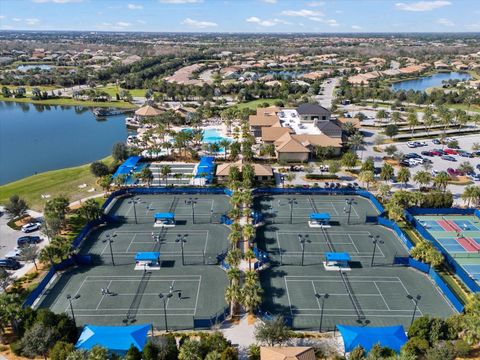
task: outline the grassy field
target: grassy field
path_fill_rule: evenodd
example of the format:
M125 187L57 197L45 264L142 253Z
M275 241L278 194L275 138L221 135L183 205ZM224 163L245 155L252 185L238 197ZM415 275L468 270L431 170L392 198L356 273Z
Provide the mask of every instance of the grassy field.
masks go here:
M76 100L69 98L64 98L41 100L34 100L30 97L20 98L6 98L0 95L0 101L20 102L25 103L30 103L42 105L62 105L73 106L96 107L104 107L127 108L136 108L136 106L130 103L121 101L99 102Z
M254 100L249 102L237 104L238 105L233 105L240 109L249 108L255 110L256 110L257 107L262 104L267 103L270 105L273 105L276 101L280 101L282 99L257 99L259 100Z
M101 193L102 189L96 184L96 178L90 173L89 164L79 166L46 172L35 175L1 186L0 187L0 203L3 204L7 201L11 195L17 194L27 201L31 209L37 210L42 210L46 200L41 198L41 194L48 194L52 197L62 194L68 196L71 202L96 194ZM108 165L114 160L110 157L101 160ZM87 186L81 189L78 186L85 183ZM95 192L88 192L90 188L95 188Z
M114 98L116 98L115 97L117 93L117 87L113 85L108 85L110 86L96 87L95 90L100 91L104 91ZM147 90L148 89L125 89L119 88L118 91L119 93L122 89L123 90L129 91L132 96L135 97L144 97Z
M8 85L4 85L11 90L14 90L18 88L19 87L23 87L28 92L26 93L31 93L31 90L34 88L38 88L42 91L51 91L59 88L60 87L51 85L33 86L22 86Z

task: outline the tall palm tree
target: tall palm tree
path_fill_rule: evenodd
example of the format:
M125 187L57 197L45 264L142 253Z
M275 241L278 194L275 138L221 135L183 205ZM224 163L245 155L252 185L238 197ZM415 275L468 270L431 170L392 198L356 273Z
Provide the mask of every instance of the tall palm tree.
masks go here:
M407 117L407 121L410 127L411 133L413 137L414 132L414 128L418 125L418 120L417 113L414 111L410 111Z
M247 259L249 266L249 271L251 271L251 261L255 259L255 255L253 250L250 248L245 252L244 257L246 261Z
M258 281L254 281L256 282L250 283L246 282L242 288L241 293L241 300L240 298L241 303L247 311L251 315L261 302L262 298L263 291Z
M250 247L250 242L254 237L256 233L256 230L254 226L250 224L246 224L243 228L243 236L245 241L248 242L248 243Z
M225 258L225 261L231 266L235 268L238 268L242 258L242 254L240 250L241 249L231 249L227 254Z
M242 233L237 231L231 231L229 235L228 234L228 239L230 242L232 249L236 248L238 243L242 238Z
M230 141L229 140L224 138L225 139L221 139L218 144L220 147L220 148L224 149L224 158L226 161L229 145L230 145Z
M395 125L399 122L401 121L401 115L398 111L394 111L396 112L393 112L391 118L393 122ZM377 113L378 115L378 112Z
M235 317L235 311L236 305L241 299L241 295L240 286L237 284L230 284L225 290L225 299L230 305L230 313L231 317Z
M423 170L419 171L414 175L413 180L419 184L420 185L428 185L432 180L432 176L426 171Z
M432 114L427 114L425 111L423 118L423 122L426 129L427 134L429 133L430 129L434 122L434 119Z
M467 207L471 207L470 206L472 202L477 203L478 203L478 199L480 195L480 187L472 185L470 185L465 188L461 196L462 200L463 200L467 203Z
M441 172L435 176L433 180L434 185L438 188L443 190L445 193L448 182L450 180L449 175L445 172Z
M360 133L355 133L355 134L348 138L347 144L352 147L353 152L356 153L356 152L364 143L363 139L363 135ZM363 152L362 150L362 154L363 156Z
M163 165L160 170L160 173L163 178L165 182L165 185L167 188L168 184L168 175L170 175L171 171L171 167L168 165Z

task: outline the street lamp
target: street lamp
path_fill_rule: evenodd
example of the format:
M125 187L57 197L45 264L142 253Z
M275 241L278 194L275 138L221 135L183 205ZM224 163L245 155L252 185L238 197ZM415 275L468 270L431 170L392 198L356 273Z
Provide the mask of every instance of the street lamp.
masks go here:
M110 251L112 265L115 266L115 263L113 254L112 245L113 241L112 237L113 237L116 235L106 234L106 239L102 242L108 242Z
M315 296L317 300L318 303L320 299L322 300L321 307L321 311L319 328L319 332L322 332L322 328L324 309L324 305L325 299L328 299L330 294L326 293L322 296L321 294L317 293L316 292Z
M195 198L190 198L187 200L185 200L185 204L187 205L191 205L192 211L192 223L195 224L195 206L197 202L197 199Z
M416 311L418 307L418 302L420 301L421 297L421 295L416 295L416 297L414 297L408 293L407 298L413 301L414 303L414 308L413 312L410 326L412 326L413 323L415 318Z
M184 256L184 244L188 241L185 239L187 235L184 235L178 234L176 239L175 242L180 242L181 246L182 264L183 265L185 265Z
M76 326L76 321L73 308L72 301L72 300L76 300L76 299L80 298L80 295L78 294L72 297L69 293L66 297L69 302L70 309L73 321L75 326Z
M369 235L370 239L372 239L372 242L374 246L373 249L371 261L371 267L375 266L374 265L374 262L375 254L377 246L377 243L382 244L384 243L384 241L379 239L379 235L375 236L373 235Z
M287 198L288 203L290 207L290 224L294 223L293 222L293 205L296 204L296 198Z
M345 202L347 206L348 204L348 210L345 209L348 215L347 220L347 224L350 225L350 220L351 216L352 206L354 202L354 199L352 198L350 199L346 199Z
M140 197L139 199L138 197L128 201L129 204L133 204L134 214L135 220L135 224L138 224L137 217L136 208L136 204L139 203L140 203Z
M161 293L158 295L160 299L163 299L164 316L165 322L165 329L167 333L168 331L167 315L166 308L166 301L173 296L173 291L172 287L171 287L168 293Z
M298 239L300 244L302 248L302 255L301 266L304 266L304 258L305 248L305 244L308 240L308 234L304 235L298 234Z

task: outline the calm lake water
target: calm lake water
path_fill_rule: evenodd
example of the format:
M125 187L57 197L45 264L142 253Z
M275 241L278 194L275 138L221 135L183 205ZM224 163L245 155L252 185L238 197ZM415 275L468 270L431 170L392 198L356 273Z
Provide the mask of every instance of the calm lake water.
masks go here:
M442 86L442 81L459 79L460 80L466 80L471 79L471 75L467 73L451 72L442 73L437 73L430 76L422 77L417 79L398 82L392 84L392 89L395 91L403 90L406 91L410 90L419 91L425 91L428 87Z
M0 185L41 172L84 164L104 157L110 154L113 144L117 142L125 141L127 134L123 115L109 117L103 121L97 121L89 108L80 107L35 105L26 103L0 102Z

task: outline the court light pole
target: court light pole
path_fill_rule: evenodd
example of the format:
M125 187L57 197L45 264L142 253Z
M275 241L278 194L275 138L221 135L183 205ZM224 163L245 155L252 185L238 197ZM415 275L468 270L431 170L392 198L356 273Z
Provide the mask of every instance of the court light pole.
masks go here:
M167 293L161 293L158 295L161 300L162 298L163 302L164 313L165 329L167 333L168 331L167 313L166 311L166 301L173 296L173 292L171 288L170 291Z
M348 206L348 210L347 215L348 213L347 221L347 225L350 225L350 220L351 216L352 206L354 202L354 199L352 198L348 199L345 200L345 201Z
M185 204L187 205L191 205L192 213L192 223L195 224L195 206L197 202L198 201L194 198L190 198L187 200L185 200Z
M73 308L72 301L77 299L81 296L78 294L72 297L69 293L66 297L69 302L70 309L72 317L75 326L76 328L76 321Z
M302 253L301 266L304 266L304 260L305 246L306 241L307 243L308 238L308 234L304 235L300 234L298 234L298 239L300 244L302 248Z
M111 258L112 265L115 266L115 263L113 254L112 245L113 241L112 237L114 237L110 234L106 234L106 239L102 242L108 242L109 246L109 247Z
M418 307L418 302L420 301L421 297L422 296L417 294L414 298L412 295L408 294L407 297L409 299L413 301L414 303L414 308L413 312L410 326L412 326L413 323L415 319L415 315Z
M316 292L315 296L317 299L317 301L322 300L321 305L320 323L319 326L319 332L322 332L323 317L324 311L324 307L325 299L328 299L330 294L326 293L322 296L321 294L317 293Z
M178 234L176 239L175 242L180 242L181 246L182 263L183 267L185 265L184 256L184 244L188 241L185 239L186 235L184 235Z
M296 204L296 198L287 198L288 203L290 207L290 224L294 223L293 222L293 205Z
M379 236L369 235L369 236L372 240L373 245L374 245L372 254L371 263L371 267L375 266L374 265L374 261L377 245L378 244L383 244L384 242L384 241L379 239Z
M139 199L138 197L128 201L129 204L133 204L134 216L135 220L135 224L138 224L136 209L136 204L139 203L140 203L140 197Z

